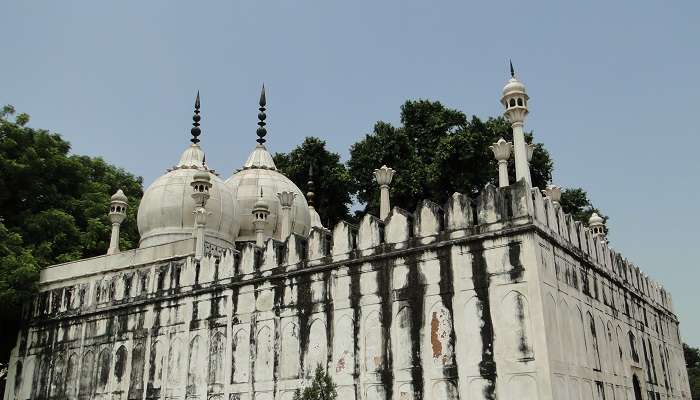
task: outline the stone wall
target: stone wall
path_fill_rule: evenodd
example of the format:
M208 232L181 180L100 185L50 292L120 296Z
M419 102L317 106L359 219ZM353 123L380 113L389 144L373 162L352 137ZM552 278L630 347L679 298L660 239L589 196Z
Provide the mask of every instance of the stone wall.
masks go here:
M633 374L637 375L645 389L672 398L689 398L677 324L668 294L566 216L537 192L520 183L499 189L489 186L475 202L457 193L443 207L424 201L412 214L396 207L385 221L366 215L358 227L341 222L332 231L313 229L308 239L291 235L284 244L270 239L263 250L249 244L195 261L193 240L51 267L42 273L40 295L27 311L27 326L22 330L12 356L5 400L37 398L64 399L164 399L289 400L317 365L327 369L338 385L339 399L617 399L631 391ZM633 353L617 333L634 335Z
M594 240L586 230L547 199L542 199L539 193L533 190L534 222L538 229L537 241L543 304L554 393L554 398L634 399L633 378L637 380L644 399L690 398L689 386L678 325L669 294L601 241Z

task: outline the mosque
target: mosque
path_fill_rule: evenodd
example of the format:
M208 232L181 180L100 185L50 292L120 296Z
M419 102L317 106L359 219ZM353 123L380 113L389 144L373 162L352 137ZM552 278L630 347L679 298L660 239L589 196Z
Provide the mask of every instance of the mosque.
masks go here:
M114 227L106 255L48 267L40 273L40 293L24 310L24 323L12 352L4 400L50 399L85 400L292 400L295 390L305 386L316 367L325 370L337 385L338 399L366 400L455 399L553 399L590 400L691 399L677 319L669 293L610 247L605 237L604 220L596 215L584 224L561 211L559 187L532 188L529 167L531 152L522 133L530 97L511 67L511 78L503 88L501 102L514 134L513 144L501 139L491 147L499 167L499 185L487 185L476 199L455 192L442 206L425 200L412 212L390 205L393 168L378 165L374 175L380 190L380 216L365 215L357 226L342 221L332 228L323 226L313 203L313 193L305 194L277 169L267 146L265 87L259 101L257 143L241 168L225 180L208 166L200 140L200 102L197 94L190 143L176 164L146 189L138 210L139 248L119 249L120 228L126 216L127 199L120 190L112 198L108 213ZM511 182L506 165L514 157L516 178Z

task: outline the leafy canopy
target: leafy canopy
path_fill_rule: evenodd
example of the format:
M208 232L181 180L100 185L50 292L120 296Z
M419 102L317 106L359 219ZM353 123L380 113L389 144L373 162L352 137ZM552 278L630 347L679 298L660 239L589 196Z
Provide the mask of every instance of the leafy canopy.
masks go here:
M690 386L691 394L693 400L700 400L700 349L691 347L684 343L683 348Z
M405 102L401 108L401 126L397 127L382 121L376 123L373 131L351 147L348 167L355 184L358 200L366 205L365 210L376 214L378 207L379 189L373 177L373 170L383 165L393 167L397 172L391 185L392 204L408 210L413 210L421 199L428 199L443 205L452 193L459 192L474 196L478 194L486 184L497 182L497 164L489 147L501 137L512 142L512 131L509 124L502 118L493 118L483 121L476 117L469 119L460 111L449 109L437 101L418 100ZM543 188L551 178L553 164L549 154L541 144L536 144L531 165L533 185ZM509 167L513 176L514 166L512 158ZM527 134L525 139L530 143L533 135Z
M422 199L428 199L443 205L454 191L476 196L487 183L497 184L497 164L489 147L501 137L512 142L512 131L509 123L502 118L490 118L484 121L476 117L468 119L463 112L447 108L438 101L416 100L405 102L401 108L401 125L397 127L379 120L372 131L352 146L347 166L342 163L339 154L328 151L325 141L314 137L307 137L304 142L288 153L276 153L273 158L278 168L304 191L308 191L309 167L313 167L316 198L316 207L324 224L331 227L341 219L353 220L348 208L354 197L364 207L364 211L378 215L379 188L374 179L373 171L384 164L398 170L391 185L392 204L412 211ZM565 212L570 213L585 223L594 211L600 213L592 204L583 189L573 188L563 190L561 203ZM544 188L552 178L553 161L542 143L536 143L530 168L534 187ZM508 168L510 176L515 176L514 161L511 157ZM532 134L526 134L526 140L532 143Z
M313 378L309 385L301 391L297 389L292 400L333 400L337 399L337 393L336 389L337 387L330 376L320 365L317 365Z
M107 213L111 195L121 188L129 198L128 216L122 227L120 244L122 248L133 248L139 243L135 216L142 193L142 180L98 158L69 154L70 144L54 133L28 127L29 118L27 114L16 114L13 107L5 105L0 112L0 325L0 362L7 359L10 348L14 343L21 305L35 293L39 270L49 265L104 254L109 244L111 225Z
M346 167L340 160L340 155L329 151L326 147L326 142L318 138L312 137L306 137L304 142L288 153L277 153L273 156L275 164L281 172L297 184L305 193L309 191L309 171L312 167L314 178L315 206L321 218L322 223L328 227L332 227L336 223L341 220L350 218L349 207L351 203L352 180Z
M603 215L599 209L595 208L589 199L586 191L580 188L569 188L562 191L560 202L560 204L564 212L572 215L575 220L583 222L587 224L589 219L594 212L599 214L605 221L609 218ZM607 230L607 224L605 228Z

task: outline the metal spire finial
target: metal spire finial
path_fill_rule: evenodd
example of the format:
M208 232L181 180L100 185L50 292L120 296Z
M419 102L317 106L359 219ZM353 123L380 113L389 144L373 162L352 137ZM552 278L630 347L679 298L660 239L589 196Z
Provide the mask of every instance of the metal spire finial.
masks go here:
M201 132L199 121L201 120L200 111L200 96L198 90L195 102L195 107L193 119L193 128L191 128L191 132L192 136L191 141L194 145L201 141L197 138L200 136Z
M512 62L512 60L509 60L510 65L510 69L511 77L514 78L515 78L515 73L514 68Z
M257 142L262 146L266 141L265 137L267 133L265 128L266 122L265 124L266 115L265 113L266 109L265 107L266 103L265 86L263 84L259 102L259 109L258 120L259 118L258 127L256 133L258 137Z
M315 186L313 179L313 167L311 164L309 167L309 180L307 183L307 188L308 190L306 195L307 199L307 202L310 207L314 207L315 192L314 194Z

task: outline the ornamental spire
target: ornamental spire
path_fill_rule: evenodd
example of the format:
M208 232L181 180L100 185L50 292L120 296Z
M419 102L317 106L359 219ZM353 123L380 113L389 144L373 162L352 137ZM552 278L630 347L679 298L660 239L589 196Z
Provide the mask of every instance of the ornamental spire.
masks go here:
M515 76L515 72L514 69L512 62L512 60L509 60L510 66L510 73L512 78L516 77Z
M313 179L313 167L311 164L309 167L309 180L307 183L307 187L308 191L306 195L307 199L308 206L310 207L314 207L315 189L315 185Z
M258 137L257 142L262 146L266 141L265 137L267 133L265 128L266 122L265 124L266 114L265 115L266 107L265 109L266 102L265 87L263 83L261 94L259 101L259 112L258 116L259 122L257 123L259 127L257 129L256 133Z
M195 102L195 108L193 118L193 128L191 128L191 132L192 136L191 141L194 145L201 141L197 138L200 136L201 132L199 121L201 120L200 111L200 96L198 90Z

